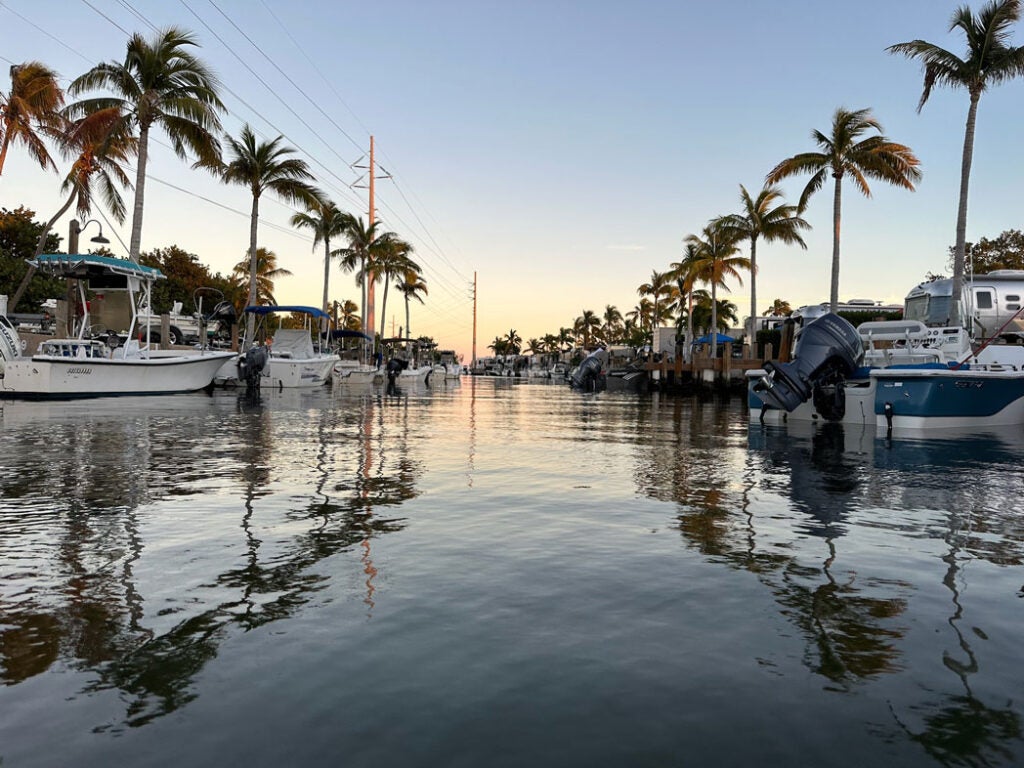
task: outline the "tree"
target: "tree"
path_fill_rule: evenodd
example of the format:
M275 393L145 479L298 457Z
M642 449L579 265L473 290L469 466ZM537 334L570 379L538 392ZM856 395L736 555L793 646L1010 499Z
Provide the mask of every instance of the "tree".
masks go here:
M965 252L972 266L972 273L983 274L999 269L1024 269L1024 234L1019 230L1011 229L1003 232L993 240L983 237L976 243L965 242ZM949 265L952 270L955 261L956 245L949 247Z
M727 229L723 224L723 218L718 218L711 221L702 231L702 236L690 234L686 240L688 244L693 244L696 249L696 258L690 267L692 280L710 284L711 330L718 329L717 311L718 307L717 290L719 286L725 288L725 278L733 277L743 284L738 269L751 269L750 259L738 255L736 230ZM713 331L711 345L712 358L717 355L717 337Z
M189 314L199 309L195 304L195 291L200 288L213 288L224 294L224 299L237 305L244 297L241 287L243 283L210 271L208 267L199 261L198 256L175 245L140 253L139 263L159 269L167 279L154 283L152 299L154 312L159 313L169 311L174 301L182 301L182 312ZM206 300L203 309L207 312L213 308Z
M766 185L772 185L788 177L808 173L812 175L804 189L797 210L803 213L810 197L822 187L827 175L831 174L834 180L833 215L833 244L830 299L831 312L835 312L838 304L839 281L842 184L843 178L849 175L857 188L867 197L872 197L868 179L879 180L913 191L915 182L920 179L919 162L909 147L891 141L882 134L882 126L872 117L869 109L850 111L840 107L834 114L830 136L816 130L811 133L821 151L797 154L780 162L767 176ZM868 130L876 130L879 134L861 138Z
M248 305L256 304L259 259L252 256L257 253L257 231L259 216L259 202L263 193L269 190L286 202L305 204L311 207L320 202L319 195L308 182L313 178L306 163L298 158L288 156L296 151L281 144L281 135L269 142L259 142L251 127L247 123L242 129L239 138L226 137L230 161L219 170L223 182L247 187L252 195L249 253L248 263L250 267ZM247 337L251 341L255 318L250 314L247 326Z
M79 217L86 220L91 214L95 186L115 221L124 222L126 207L119 189L130 187L130 180L123 166L136 153L137 143L135 137L124 130L124 125L118 108L108 108L90 114L75 121L63 121L63 130L54 132L58 139L61 153L67 158L74 158L72 165L61 187L61 191L69 194L63 205L45 225L37 243L34 257L43 253L47 235L57 221L74 203ZM35 273L35 267L30 265L9 304L9 312L15 310Z
M754 339L757 313L756 275L757 271L756 251L758 238L763 238L766 243L776 241L788 244L797 244L806 250L806 244L800 235L800 230L810 228L809 224L800 216L796 206L776 203L782 199L782 191L777 187L765 186L755 198L751 198L746 188L740 184L742 211L738 214L726 215L721 222L725 232L750 241L749 257L750 261L750 338Z
M0 207L0 294L11 295L22 280L28 267L26 260L32 257L45 225L36 221L34 212L22 206L12 210ZM23 298L32 311L37 311L41 303L49 298L63 297L66 292L64 279L38 275L30 283ZM52 232L46 236L44 251L55 252L60 248L60 237Z
M968 90L970 103L966 123L961 162L961 173L953 265L953 295L958 300L962 294L966 249L966 230L969 180L972 162L977 110L981 94L990 86L999 84L1024 74L1024 47L1009 46L1010 26L1020 18L1021 0L990 0L976 16L967 6L960 7L952 16L949 31L959 29L964 35L967 45L966 57L962 58L938 46L922 40L915 40L890 46L887 51L921 61L924 66L924 87L917 109L919 113L928 99L935 84Z
M257 305L263 302L271 305L278 304L273 294L275 280L281 277L292 276L291 272L287 269L278 267L276 253L260 246L256 251L256 265L252 264L249 256L234 266L233 273L240 280L249 280L250 287L247 297L247 305ZM252 290L252 275L255 275L256 291ZM253 317L250 312L250 324Z
M772 306L766 309L763 314L775 316L787 316L792 313L792 309L790 303L782 299L777 298L773 302Z
M637 290L638 295L642 297L649 295L652 299L651 322L651 330L653 335L653 328L658 324L661 317L659 310L660 299L669 293L671 288L671 275L667 272L662 272L652 271L650 281L639 286Z
M511 328L505 340L506 342L506 354L518 355L520 353L522 345L522 340L516 330Z
M426 283L416 270L410 268L404 274L401 280L395 284L396 289L403 295L405 307L405 318L406 338L410 338L410 299L418 300L421 304L425 303L423 297L429 293L428 288Z
M38 61L31 61L10 67L11 88L8 93L0 94L0 175L2 173L8 151L13 143L23 144L30 154L43 169L56 168L40 133L47 134L59 120L58 112L64 103L64 94L57 82L56 73Z
M380 328L384 328L386 320L386 307L389 287L392 279L411 271L418 272L421 268L411 257L413 250L412 245L391 233L382 241L380 248L375 250L371 258L371 265L372 279L379 279L383 280L384 290L381 305L381 319Z
M574 321L574 329L581 339L584 349L588 349L591 345L592 338L594 331L600 328L601 320L592 310L585 309L579 317Z
M381 251L389 247L388 243L391 238L398 237L392 233L379 231L380 221L367 226L361 217L351 217L345 232L349 246L338 250L342 270L346 272L355 272L356 282L362 289L361 318L361 328L368 329L367 306L367 277L373 272L372 264L378 258Z
M344 300L340 302L336 302L338 315L335 318L336 323L342 328L348 330L361 330L360 319L358 315L358 306L352 300Z
M690 241L685 244L682 260L671 264L671 273L679 294L680 314L683 309L682 305L684 293L688 303L686 309L687 329L685 341L686 354L689 355L694 337L693 326L693 294L696 275L695 265L701 257L700 251L695 241Z
M717 332L727 331L730 326L730 321L734 323L738 321L736 314L737 306L725 299L717 300L712 305L712 297L708 291L702 289L694 292L695 302L693 308L694 321L697 327L711 333L713 328L716 335L712 335L712 347L715 351L717 347ZM718 353L713 350L713 355Z
M607 343L613 343L619 340L623 322L623 314L613 305L607 304L602 317L603 320L602 331L604 338Z
M68 117L76 118L103 109L117 107L129 122L138 127L138 149L132 231L128 257L137 261L140 251L150 130L155 126L162 127L178 157L184 160L190 151L203 167L217 168L220 162L220 146L216 136L221 129L218 112L225 110L218 94L219 84L215 75L187 49L198 44L191 33L174 27L158 32L151 42L136 34L129 39L123 63L109 62L99 64L72 82L68 89L68 94L75 95L104 88L115 94L82 100L68 106Z
M314 233L313 250L323 241L324 244L323 312L330 312L329 293L329 279L331 258L334 254L331 250L331 240L342 236L353 219L350 214L343 213L332 201L325 199L313 203L305 213L297 213L292 216L291 221L292 226L309 229Z

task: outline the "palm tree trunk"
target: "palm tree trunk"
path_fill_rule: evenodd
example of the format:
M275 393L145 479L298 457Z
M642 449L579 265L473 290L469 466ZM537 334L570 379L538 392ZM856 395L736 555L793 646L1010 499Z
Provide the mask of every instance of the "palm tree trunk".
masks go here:
M969 110L966 124L962 158L960 188L956 230L956 240L954 256L952 295L953 299L952 308L953 315L950 319L951 324L958 325L963 322L960 311L960 302L962 298L965 269L966 232L969 179L972 163L977 109L981 91L972 91Z
M691 285L688 295L688 307L687 330L686 348L684 357L688 362L692 361L692 356L693 348L692 344L694 336L693 325L693 286Z
M386 306L388 294L389 283L387 275L385 275L384 282L384 288L381 306L380 327L380 331L383 339L384 332L386 325Z
M329 312L329 279L330 257L330 238L325 236L325 259L323 293L323 312Z
M138 147L135 192L133 219L129 256L132 261L138 261L140 250L144 203L144 192L148 154L148 146L149 124L140 125Z
M71 194L59 211L48 221L40 235L34 254L33 259L42 254L48 234L56 222L71 206L78 194L77 188ZM13 314L36 271L36 267L30 263L8 306L8 312Z
M833 216L833 246L830 295L830 311L835 313L838 305L839 279L840 252L841 206L842 195L841 186L842 177L840 175L835 177Z
M405 323L406 335L407 339L411 337L410 327L410 317L409 296L407 292L405 295L405 317L406 325Z
M259 195L254 193L251 211L249 256L250 262L250 279L247 305L251 306L257 304L257 276L258 272L257 257L257 234L259 211ZM254 339L255 313L248 313L246 328L246 339L249 345L254 344Z
M711 306L711 327L710 331L711 337L711 355L712 359L717 358L717 336L718 332L717 325L717 280L712 279Z
M750 270L751 301L749 342L753 349L756 343L756 319L758 315L756 308L757 304L756 297L756 246L757 236L753 234L751 238L750 257L750 261L751 265Z

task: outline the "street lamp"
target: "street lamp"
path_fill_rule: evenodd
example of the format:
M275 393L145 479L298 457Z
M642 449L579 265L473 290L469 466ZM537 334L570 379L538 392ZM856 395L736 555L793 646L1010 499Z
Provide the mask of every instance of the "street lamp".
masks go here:
M96 223L99 228L99 234L89 240L92 242L102 244L110 244L110 240L103 236L102 223L95 219L91 219L80 225L77 219L71 219L69 227L68 254L77 254L79 246L78 242L80 233L91 223Z

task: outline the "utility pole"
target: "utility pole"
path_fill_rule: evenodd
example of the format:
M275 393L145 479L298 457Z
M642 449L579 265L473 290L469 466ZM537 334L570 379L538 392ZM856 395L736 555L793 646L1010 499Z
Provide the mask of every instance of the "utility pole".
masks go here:
M370 135L369 166L354 164L353 168L367 168L369 172L368 181L368 226L372 228L376 220L375 189L377 174L377 165L375 159L375 148L374 137ZM375 274L371 271L363 277L367 281L366 290L366 305L363 309L365 317L364 331L371 339L375 339ZM392 177L385 170L380 178L386 179ZM352 187L362 187L365 186L357 181ZM385 324L384 318L382 318L382 331Z
M474 270L474 278L472 291L473 305L473 326L472 349L472 369L476 369L476 361L477 355L476 351L477 331L477 272Z

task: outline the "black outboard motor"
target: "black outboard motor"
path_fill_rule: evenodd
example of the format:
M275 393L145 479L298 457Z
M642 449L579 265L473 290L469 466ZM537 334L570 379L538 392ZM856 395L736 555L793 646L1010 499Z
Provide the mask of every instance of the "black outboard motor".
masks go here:
M604 388L605 378L602 371L607 360L607 350L600 348L590 353L570 375L570 388L589 392L593 392Z
M247 350L238 362L239 372L239 379L245 382L247 394L253 394L260 391L260 380L269 360L269 348L263 345L256 345Z
M828 313L806 326L803 330L798 341L793 362L776 364L766 361L765 366L768 373L754 386L754 390L766 404L790 412L814 396L815 407L827 421L840 421L845 413L844 380L855 372L863 356L863 347L856 329L847 321L835 314Z
M386 367L387 385L387 391L390 395L396 391L396 381L401 371L408 367L408 361L393 357L388 362Z

